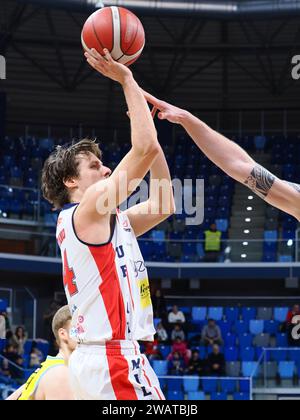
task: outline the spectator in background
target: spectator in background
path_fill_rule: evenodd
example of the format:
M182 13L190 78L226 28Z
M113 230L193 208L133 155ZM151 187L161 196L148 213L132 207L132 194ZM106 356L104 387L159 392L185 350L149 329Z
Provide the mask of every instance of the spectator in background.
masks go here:
M5 317L1 311L0 314L0 339L5 339L6 337L6 321Z
M43 361L44 360L44 356L42 352L38 349L37 344L34 342L33 342L31 351L30 355L29 366L31 368L39 367Z
M185 339L185 334L180 324L175 324L174 328L171 334L171 339L173 343L177 338L180 338L184 343Z
M157 334L157 338L159 343L167 343L169 338L168 335L168 334L162 323L160 322L157 326L157 330L156 328Z
M156 360L162 360L163 358L159 350L159 344L156 334L153 342L146 342L145 345L145 350L144 352L147 357L149 361Z
M179 353L181 357L183 357L186 364L188 364L191 357L191 350L188 349L186 342L182 341L181 338L177 337L175 340L175 341L172 346L172 354L177 353Z
M287 326L287 327L292 324L292 319L293 321L294 316L300 315L300 306L297 304L295 304L292 309L288 312L286 320Z
M5 348L2 353L5 358L5 360L3 360L3 365L2 365L5 376L11 377L11 378L16 380L18 383L22 383L23 375L23 361L22 356L18 354L17 349L13 344L7 344Z
M208 355L207 362L207 372L209 376L225 376L225 359L224 355L220 352L220 349L218 345L214 345L212 353Z
M205 372L205 367L204 363L200 358L199 352L197 351L193 351L192 354L192 356L188 364L188 366L186 370L186 373L189 375L194 375L203 376Z
M206 346L213 346L214 344L223 345L223 341L220 328L217 326L215 320L210 319L209 321L208 319L208 325L204 326L202 330L201 337L201 342Z
M218 231L217 228L216 224L211 224L210 229L204 232L205 236L205 261L208 262L217 262L219 258L221 249L221 242L222 232Z
M160 318L165 319L166 317L167 312L166 307L166 302L162 292L161 289L157 289L152 297L152 302L154 314L155 319L156 318Z
M27 334L24 328L20 326L18 326L15 331L15 333L13 337L14 342L17 347L17 352L19 355L23 355L24 353L24 346L27 340Z
M186 320L185 321L185 317L182 311L179 311L178 306L176 305L174 305L172 311L169 313L168 318L168 322L171 324L184 324Z
M179 352L174 352L170 358L169 360L168 367L168 374L174 376L172 375L176 376L183 375L183 374L185 370L185 363Z
M288 338L289 346L294 347L299 347L300 345L300 340L293 337L292 332L292 331L295 326L296 325L300 323L300 320L297 321L293 318L296 316L300 316L300 307L297 303L296 305L294 305L292 309L288 312L285 325L285 329L288 334Z

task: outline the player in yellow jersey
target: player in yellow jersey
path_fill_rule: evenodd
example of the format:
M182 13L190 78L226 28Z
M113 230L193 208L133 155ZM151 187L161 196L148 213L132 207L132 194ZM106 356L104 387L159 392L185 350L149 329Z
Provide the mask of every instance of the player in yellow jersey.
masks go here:
M64 306L58 310L53 319L52 324L52 329L59 347L59 352L56 357L52 357L48 356L39 369L38 369L31 375L26 383L6 399L10 400L70 400L74 399L69 380L68 361L70 356L77 344L75 341L70 338L69 332L71 324L71 314L68 306Z

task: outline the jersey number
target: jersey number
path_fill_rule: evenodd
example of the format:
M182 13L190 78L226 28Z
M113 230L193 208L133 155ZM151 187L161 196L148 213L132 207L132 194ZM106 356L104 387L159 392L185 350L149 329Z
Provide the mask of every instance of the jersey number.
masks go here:
M70 268L68 263L66 249L64 252L64 272L63 279L65 288L66 287L68 287L68 289L70 296L72 296L78 293L78 291L77 286L75 281L76 277L72 268Z

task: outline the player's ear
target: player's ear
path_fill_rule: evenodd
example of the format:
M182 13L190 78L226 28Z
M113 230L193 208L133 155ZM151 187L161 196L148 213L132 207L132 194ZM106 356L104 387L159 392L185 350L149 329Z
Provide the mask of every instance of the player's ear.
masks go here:
M64 179L64 185L68 188L73 188L77 187L77 180L74 178L67 178L69 179Z

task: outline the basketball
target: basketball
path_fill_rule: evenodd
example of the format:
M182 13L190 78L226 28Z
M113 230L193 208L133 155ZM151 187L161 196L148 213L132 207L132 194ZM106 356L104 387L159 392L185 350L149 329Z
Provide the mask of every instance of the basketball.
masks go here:
M104 55L103 49L108 49L113 59L127 66L134 63L140 56L145 45L145 34L143 26L139 19L131 12L125 8L112 6L113 7L105 7L95 12L88 18L83 27L81 38L83 48L88 51L94 47L101 55Z

